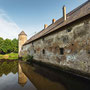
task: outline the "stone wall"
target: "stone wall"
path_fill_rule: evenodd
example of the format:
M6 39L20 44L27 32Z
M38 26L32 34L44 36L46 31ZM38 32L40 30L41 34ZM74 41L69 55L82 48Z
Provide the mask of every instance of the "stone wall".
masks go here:
M51 33L51 34L37 40L32 43L31 43L27 45L23 46L23 48L22 52L30 55L33 55L35 60L39 60L40 61L54 64L60 66L64 66L62 67L66 66L70 68L86 72L89 72L90 74L90 17L89 19L81 20L80 22L80 20L76 22L66 26L65 28L61 29L60 28L57 32Z

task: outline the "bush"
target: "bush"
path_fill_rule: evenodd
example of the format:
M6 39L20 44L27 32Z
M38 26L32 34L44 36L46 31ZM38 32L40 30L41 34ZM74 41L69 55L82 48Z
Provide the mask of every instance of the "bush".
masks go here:
M25 56L21 59L24 61L26 61L31 63L33 60L33 56L29 55Z

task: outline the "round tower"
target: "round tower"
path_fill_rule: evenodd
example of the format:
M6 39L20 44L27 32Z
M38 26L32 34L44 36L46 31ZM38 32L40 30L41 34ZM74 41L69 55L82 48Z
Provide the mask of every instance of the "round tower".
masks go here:
M23 45L27 40L27 36L23 30L18 36L18 42L19 52L18 50L19 57L21 57L20 52Z

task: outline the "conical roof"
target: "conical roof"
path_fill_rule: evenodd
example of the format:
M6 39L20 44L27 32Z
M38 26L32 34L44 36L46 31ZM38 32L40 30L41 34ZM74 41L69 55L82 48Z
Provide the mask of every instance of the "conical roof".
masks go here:
M27 37L27 34L23 31L18 35L26 35Z

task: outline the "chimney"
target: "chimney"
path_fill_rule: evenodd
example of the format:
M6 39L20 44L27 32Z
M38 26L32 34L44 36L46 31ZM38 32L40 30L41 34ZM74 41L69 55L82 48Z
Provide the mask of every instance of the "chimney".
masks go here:
M63 6L63 18L65 22L66 20L67 17L66 16L66 8L67 7Z
M44 29L45 29L49 26L47 24L44 24Z
M56 22L56 20L54 18L52 21L52 24Z

